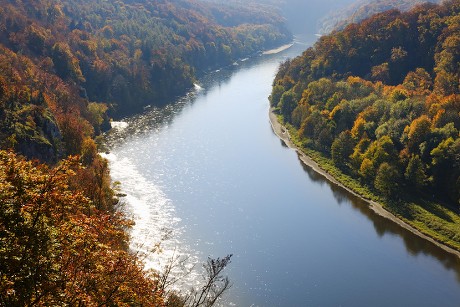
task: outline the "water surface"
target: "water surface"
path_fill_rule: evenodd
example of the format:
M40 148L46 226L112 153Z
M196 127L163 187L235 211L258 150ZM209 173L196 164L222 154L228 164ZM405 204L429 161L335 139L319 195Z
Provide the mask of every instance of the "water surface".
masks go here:
M161 254L146 258L148 266L159 268L169 257L188 254L190 263L204 262L208 256L216 257L234 253L228 274L233 284L222 305L247 306L460 306L460 271L458 259L394 224L372 213L364 203L301 164L295 152L285 147L273 132L268 119L268 97L273 79L280 62L301 52L312 41L304 41L279 54L254 58L210 74L203 78L195 90L163 109L150 109L139 115L123 120L128 124L115 129L107 135L113 179L121 181L127 210L132 213L136 223L133 233L133 248L146 252L159 249L155 244L161 241ZM190 275L188 284L199 281L199 275Z

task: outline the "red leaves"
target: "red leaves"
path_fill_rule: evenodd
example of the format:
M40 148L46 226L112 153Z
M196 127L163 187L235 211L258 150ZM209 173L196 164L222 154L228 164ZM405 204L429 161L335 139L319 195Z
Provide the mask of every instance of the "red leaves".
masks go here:
M126 250L128 239L126 230L132 223L120 213L110 213L97 210L90 199L84 196L77 186L70 183L80 168L76 157L69 158L52 170L43 165L36 165L17 157L13 154L1 151L0 156L0 253L0 269L2 276L0 283L0 300L8 305L50 304L55 305L74 305L83 304L89 306L137 304L148 306L162 306L162 301L158 293L155 293L155 282L148 278L137 258Z

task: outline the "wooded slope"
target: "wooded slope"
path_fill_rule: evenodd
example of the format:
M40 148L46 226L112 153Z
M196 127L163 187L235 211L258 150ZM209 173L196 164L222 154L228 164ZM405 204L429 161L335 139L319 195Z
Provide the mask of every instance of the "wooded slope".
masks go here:
M230 64L238 58L246 57L266 48L271 48L289 40L290 35L283 25L283 19L277 14L260 5L219 5L188 0L173 1L167 0L110 1L96 0L39 0L35 1L0 0L0 148L13 148L29 157L33 157L50 162L55 162L64 155L79 153L84 139L98 133L102 124L107 125L107 107L114 115L141 110L143 106L165 104L168 97L183 93L192 86L197 74L212 68Z
M172 283L170 273L144 271L142 260L128 250L131 221L118 211L118 201L109 176L108 162L99 156L94 139L108 124L108 109L113 114L135 111L147 104L158 105L166 103L168 97L186 92L193 84L196 75L211 68L230 64L237 59L280 44L291 39L280 16L257 5L218 5L186 0L116 1L92 0L0 0L0 306L212 306L229 285L228 279L220 274L232 256L207 260L204 283L196 289L183 289L183 293L172 293L168 287ZM27 160L16 153L21 154L34 161Z
M285 122L293 125L306 146L322 152L333 159L336 165L382 195L396 199L408 194L421 196L425 199L439 199L449 206L458 208L460 193L460 86L460 1L446 1L443 5L426 4L418 6L406 13L393 10L372 16L359 24L351 24L343 30L321 37L314 47L307 50L299 57L282 64L275 80L270 104L280 110Z
M396 9L402 11L407 11L413 8L414 6L426 3L440 3L440 0L359 0L342 9L331 12L322 18L319 22L320 33L327 34L335 30L343 30L348 25L352 23L357 23L376 14L392 9Z

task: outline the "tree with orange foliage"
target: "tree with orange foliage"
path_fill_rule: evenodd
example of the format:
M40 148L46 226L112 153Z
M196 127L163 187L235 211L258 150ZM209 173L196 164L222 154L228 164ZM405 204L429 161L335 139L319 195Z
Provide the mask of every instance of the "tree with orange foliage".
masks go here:
M126 229L132 224L121 213L111 214L98 210L91 201L80 192L70 189L69 180L74 176L78 161L73 158L63 161L60 165L53 169L24 160L11 153L0 151L0 158L0 255L0 303L5 306L50 305L83 305L90 306L113 305L128 305L162 306L161 293L155 291L155 281L144 271L137 258L126 250L128 240Z

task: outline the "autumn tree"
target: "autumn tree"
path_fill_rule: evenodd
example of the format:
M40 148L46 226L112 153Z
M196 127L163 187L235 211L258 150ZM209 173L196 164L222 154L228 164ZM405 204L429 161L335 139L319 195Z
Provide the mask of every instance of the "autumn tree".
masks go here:
M422 115L422 116L412 121L411 125L409 126L408 135L408 146L413 152L417 152L417 148L420 144L426 140L431 131L431 121L426 115Z
M411 91L413 95L429 95L431 92L433 84L432 79L428 72L422 68L418 68L414 71L412 71L407 74L402 84L407 90Z
M137 258L126 250L128 237L125 229L132 224L120 213L112 214L97 210L89 199L80 192L69 188L69 179L74 176L74 168L79 166L76 159L65 160L59 166L51 169L43 165L36 165L17 157L12 153L0 151L0 200L1 204L0 217L0 266L2 277L0 284L0 301L4 306L53 305L85 305L89 306L104 305L138 304L148 306L162 306L161 293L155 293L155 281L145 274Z

